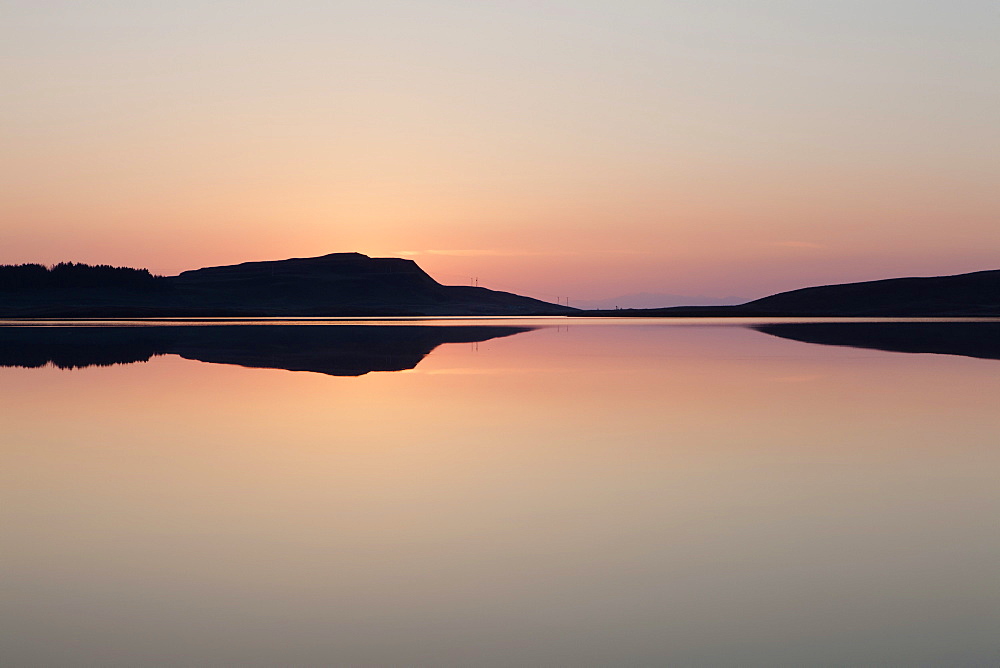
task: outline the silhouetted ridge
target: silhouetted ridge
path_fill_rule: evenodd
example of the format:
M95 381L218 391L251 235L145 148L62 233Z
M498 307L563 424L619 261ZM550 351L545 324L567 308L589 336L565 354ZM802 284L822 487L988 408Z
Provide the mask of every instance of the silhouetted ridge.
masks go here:
M950 276L901 278L804 288L774 295L746 303L737 308L747 311L797 315L852 316L981 316L1000 315L1000 269Z
M293 258L285 260L248 262L231 265L204 268L182 272L177 278L186 281L208 282L213 281L265 282L269 283L275 280L289 280L326 278L330 279L355 278L361 276L375 276L402 275L419 278L427 284L439 285L412 260L396 258L374 258L358 253L336 253L312 258Z
M726 306L683 306L655 309L631 309L577 312L573 315L612 317L981 317L1000 316L1000 269L951 276L898 278L845 284L809 287L780 293L738 305Z
M83 327L61 326L0 326L0 366L39 367L49 364L68 369L147 361L155 355L175 354L193 360L250 367L310 371L340 376L357 376L373 371L396 371L414 368L424 357L440 344L481 342L528 331L533 328L504 326L338 325L186 325L129 327L109 326Z
M248 263L191 270L174 277L154 277L147 270L67 264L48 269L39 265L24 265L8 268L5 289L0 284L0 317L97 317L120 318L171 316L189 317L210 316L256 317L280 316L539 315L573 313L574 309L487 288L441 285L411 260L395 258L373 258L357 253L337 253L319 257Z

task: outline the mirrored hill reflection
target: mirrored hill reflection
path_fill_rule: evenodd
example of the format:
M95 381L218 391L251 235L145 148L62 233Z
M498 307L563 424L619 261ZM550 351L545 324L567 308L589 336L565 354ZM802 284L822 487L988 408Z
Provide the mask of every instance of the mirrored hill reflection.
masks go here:
M476 343L529 331L536 328L521 326L324 325L240 325L104 326L0 326L0 367L38 368L51 364L64 370L150 361L153 356L173 354L202 362L314 372L338 376L358 376L375 371L398 371L411 369L439 345L446 343Z
M948 354L985 359L1000 359L1000 322L992 321L966 322L945 321L941 322L881 322L789 323L758 325L752 329L778 337L808 343L870 349L893 352Z

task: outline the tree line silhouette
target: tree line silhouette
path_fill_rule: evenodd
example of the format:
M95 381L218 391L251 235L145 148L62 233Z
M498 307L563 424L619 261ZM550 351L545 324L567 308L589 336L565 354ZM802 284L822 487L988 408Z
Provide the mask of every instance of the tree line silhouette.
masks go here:
M0 290L62 289L83 288L124 288L141 289L154 287L160 283L164 277L151 274L148 269L140 269L107 265L91 265L83 263L64 262L49 267L37 263L14 265L0 265Z

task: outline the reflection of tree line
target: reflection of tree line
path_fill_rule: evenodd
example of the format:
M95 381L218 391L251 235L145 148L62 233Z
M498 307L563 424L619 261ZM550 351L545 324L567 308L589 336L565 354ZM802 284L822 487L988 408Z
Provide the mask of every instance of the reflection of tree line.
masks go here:
M130 288L135 289L150 288L161 282L162 277L152 275L147 269L139 269L106 265L91 265L70 262L57 264L49 267L39 264L0 265L0 290L74 289L79 288Z
M528 331L533 328L508 326L318 325L193 325L124 327L120 326L0 326L0 365L35 368L50 365L65 369L144 362L157 355L173 354L200 361L253 367L311 371L335 375L353 376L375 371L395 371L413 368L436 347L444 343L473 343Z

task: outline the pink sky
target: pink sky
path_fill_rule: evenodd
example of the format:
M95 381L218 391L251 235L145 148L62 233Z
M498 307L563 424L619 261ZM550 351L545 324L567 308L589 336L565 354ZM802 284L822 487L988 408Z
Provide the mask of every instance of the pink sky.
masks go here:
M469 282L541 297L599 298L640 291L749 298L811 284L1000 268L1000 96L994 74L1000 70L1000 10L991 2L917 3L891 1L784 3L710 0L702 3L598 2L368 2L353 5L254 0L240 3L10 2L1 21L3 158L0 167L1 263L79 261L143 266L164 274L207 265L352 251L413 259L444 283Z

